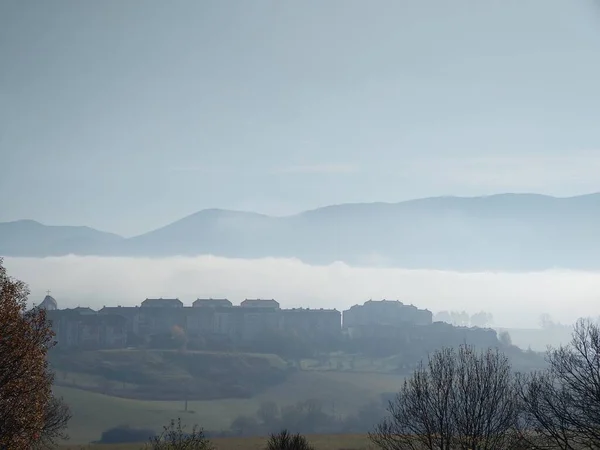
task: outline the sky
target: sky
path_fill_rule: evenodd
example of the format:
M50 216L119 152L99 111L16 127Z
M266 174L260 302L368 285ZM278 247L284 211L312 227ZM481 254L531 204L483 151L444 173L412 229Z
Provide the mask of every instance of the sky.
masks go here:
M48 224L86 225L127 236L146 232L202 209L215 207L284 215L324 205L348 202L395 201L438 195L482 195L505 192L532 192L564 196L600 191L600 7L595 0L418 0L392 0L214 1L111 0L82 2L77 0L0 1L0 163L0 221L32 219Z
M495 327L537 328L541 314L548 313L557 322L571 324L580 317L597 317L600 286L600 273L557 270L532 273L498 273L490 272L468 273L428 270L408 270L397 268L358 268L341 263L319 266L305 264L298 260L269 258L251 260L223 258L211 256L163 258L117 258L68 256L45 258L5 258L4 265L10 275L28 282L31 290L30 304L39 304L49 289L61 308L87 306L97 309L107 306L135 306L148 297L178 298L189 307L196 298L228 298L236 305L246 298L277 299L283 307L336 308L341 311L367 300L395 299L437 312L445 310L465 311L471 314L484 310L493 314Z

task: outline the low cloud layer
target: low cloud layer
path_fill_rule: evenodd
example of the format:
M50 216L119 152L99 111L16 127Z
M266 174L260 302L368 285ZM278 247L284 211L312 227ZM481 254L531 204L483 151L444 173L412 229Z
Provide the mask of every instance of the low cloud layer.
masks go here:
M104 305L137 305L146 297L178 297L187 305L199 297L227 297L235 303L247 298L275 298L285 307L317 307L345 309L352 305L370 299L396 299L435 311L450 309L466 310L471 313L483 310L493 312L496 326L535 327L541 313L546 312L565 324L581 316L596 316L600 289L600 273L564 271L551 271L532 273L461 273L445 271L393 269L389 268L356 268L340 263L323 266L312 266L293 259L274 259L246 260L204 256L192 258L168 258L162 259L85 257L69 256L53 258L5 258L5 265L11 275L28 283L31 290L31 302L39 303L49 288L61 307L87 306L98 308Z

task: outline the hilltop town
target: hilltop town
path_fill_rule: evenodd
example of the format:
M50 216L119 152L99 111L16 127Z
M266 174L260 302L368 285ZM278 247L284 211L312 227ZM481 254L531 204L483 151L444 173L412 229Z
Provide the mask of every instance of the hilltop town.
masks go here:
M335 340L343 336L350 339L388 338L393 339L406 334L407 330L421 329L418 334L429 334L433 325L451 332L457 328L440 322L434 323L432 312L397 300L368 300L362 305L355 305L342 312L335 309L281 308L279 302L273 299L246 299L236 306L229 299L198 298L189 307L177 298L147 298L138 306L105 306L97 311L87 307L59 309L57 301L48 294L38 306L47 310L60 349L105 349L144 346L164 338L178 338L183 341L192 341L199 338L236 344L249 342L268 332L297 336L308 336L312 340ZM493 330L473 329L463 329L460 336L464 336L465 331L478 334L484 341L495 340L497 335Z

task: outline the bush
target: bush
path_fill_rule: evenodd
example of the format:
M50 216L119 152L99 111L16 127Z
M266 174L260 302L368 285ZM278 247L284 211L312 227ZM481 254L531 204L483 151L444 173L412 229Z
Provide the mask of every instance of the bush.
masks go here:
M127 426L119 426L107 430L102 433L100 441L98 443L106 444L127 443L137 443L146 441L157 434L152 429L138 428L134 428Z
M185 427L181 422L180 417L176 420L171 420L170 424L164 427L163 431L160 435L152 437L145 449L152 450L213 450L212 445L204 433L202 429L195 425L189 434L184 431Z
M277 434L271 434L269 439L267 442L266 450L314 450L305 437L299 434L291 434L288 430L284 430Z

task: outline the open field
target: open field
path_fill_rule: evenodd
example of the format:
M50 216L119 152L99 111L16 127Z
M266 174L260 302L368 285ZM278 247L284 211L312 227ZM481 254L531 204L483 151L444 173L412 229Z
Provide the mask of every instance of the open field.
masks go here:
M265 401L273 401L281 406L290 405L308 399L319 399L329 413L334 412L342 416L356 412L362 406L373 400L377 400L381 393L398 391L402 381L401 377L389 374L341 372L300 371L291 375L285 382L272 387L249 399L229 399L194 401L188 402L188 412L183 412L184 406L183 402L134 400L109 396L82 390L57 386L55 390L56 394L63 397L71 407L73 415L69 428L72 444L85 444L100 438L102 431L115 426L126 424L137 427L154 428L157 432L173 418L181 417L183 422L189 425L197 424L208 430L221 430L228 429L232 420L242 414L254 414L261 403Z
M310 443L314 446L316 450L361 450L374 448L369 440L367 435L350 435L311 435L307 436ZM217 450L260 450L264 448L267 438L265 437L255 437L251 438L220 438L211 440ZM70 446L60 447L64 450L78 450L82 449L97 450L137 450L143 447L143 443L139 444L92 445L83 447L81 446Z

